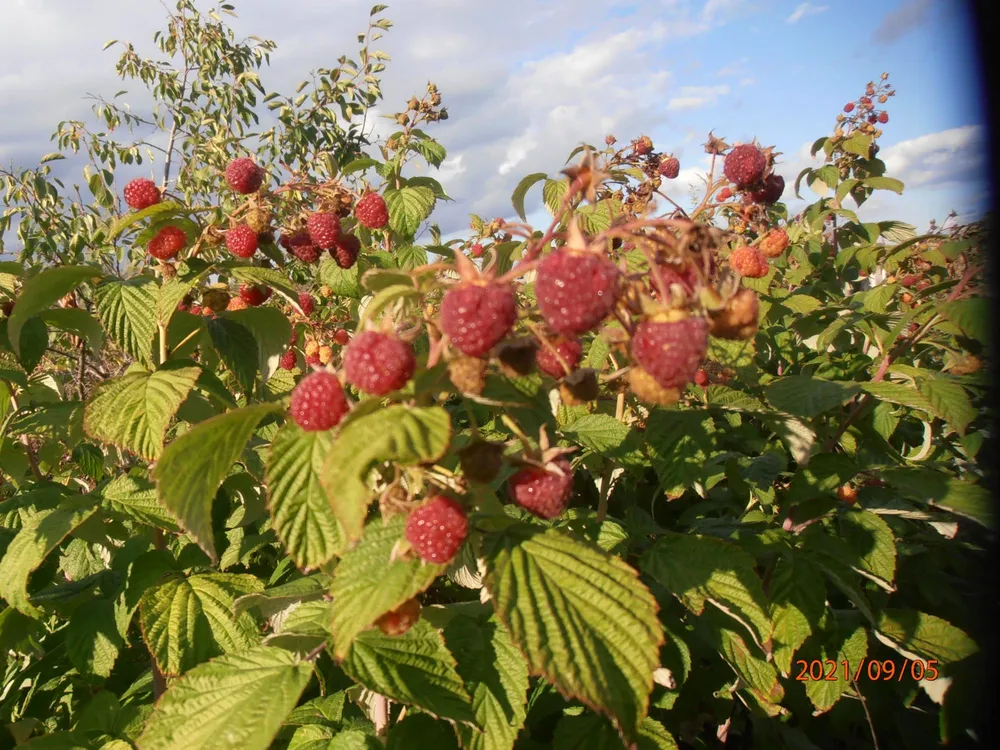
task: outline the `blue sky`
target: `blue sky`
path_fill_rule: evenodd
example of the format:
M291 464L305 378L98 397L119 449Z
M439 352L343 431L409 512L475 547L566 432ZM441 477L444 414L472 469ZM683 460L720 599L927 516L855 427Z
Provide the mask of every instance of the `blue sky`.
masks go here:
M891 117L880 145L891 174L908 183L904 196L880 195L864 205L863 219L903 219L923 230L932 216L941 222L953 207L965 219L977 218L986 207L985 131L970 20L962 0L668 0L546 0L506 0L502 3L455 0L399 0L384 14L395 22L381 46L394 58L383 75L384 112L399 111L410 94L422 92L428 79L438 83L450 119L429 129L450 152L438 176L454 199L435 215L447 237L464 233L469 213L512 218L509 195L522 175L541 170L556 176L571 148L584 139L598 144L609 131L622 140L648 133L659 150L675 152L683 167L671 193L682 205L708 163L701 145L712 128L731 143L756 137L780 150L779 170L789 182L808 163L807 144L830 131L843 104L862 93L865 83L888 70L898 93L887 105ZM0 162L28 167L53 148L48 139L58 120L88 116L87 92L110 94L122 87L112 71L117 53L100 49L109 38L129 39L152 54L151 34L162 26L163 12L158 0L103 0L82 4L74 0L5 0L5 23L0 32ZM302 0L280 4L236 0L236 31L275 39L279 47L263 80L269 87L288 91L313 68L333 65L340 54L355 52L355 34L366 26L370 2ZM547 223L537 187L529 199L530 220ZM136 112L148 106L133 86ZM77 180L79 165L60 163ZM392 132L383 120L376 135ZM789 201L793 213L803 204Z

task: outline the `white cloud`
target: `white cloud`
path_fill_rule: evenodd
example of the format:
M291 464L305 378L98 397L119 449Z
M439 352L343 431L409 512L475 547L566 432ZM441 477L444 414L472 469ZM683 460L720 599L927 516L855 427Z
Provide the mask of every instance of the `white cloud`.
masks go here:
M719 85L715 86L685 86L680 88L678 95L670 98L667 103L667 108L674 111L695 109L715 103L720 97L729 93L730 89L729 85Z
M749 4L746 0L707 0L702 10L702 19L707 23L712 23L719 22L724 23L732 17L742 12L748 8Z
M924 186L937 188L960 181L984 180L983 157L987 150L985 129L980 125L968 125L914 138L884 149L878 156L886 163L887 174L901 180L910 188Z
M799 4L790 16L786 20L786 24L795 24L806 16L818 14L828 10L830 6L824 5L816 5L811 2L804 2Z
M717 71L715 75L719 77L724 77L742 75L746 68L746 64L750 61L748 57L743 57L736 61L725 66Z

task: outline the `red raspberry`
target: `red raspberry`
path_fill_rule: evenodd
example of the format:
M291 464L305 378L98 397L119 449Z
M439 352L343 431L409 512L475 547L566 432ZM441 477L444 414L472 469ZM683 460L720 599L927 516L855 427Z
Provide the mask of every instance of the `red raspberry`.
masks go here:
M743 276L750 278L762 278L768 274L768 263L762 252L756 248L747 246L740 246L733 251L729 258L730 268Z
M866 106L870 106L871 104L871 98L867 96L863 96L865 97L861 97L860 101L862 105Z
M671 156L664 159L660 162L658 170L660 175L668 179L674 179L678 177L680 168L679 161L676 157Z
M760 181L767 166L767 158L755 144L741 144L734 147L725 158L723 169L726 177L732 182L741 187L752 185Z
M855 504L858 498L858 492L855 488L848 484L846 484L839 487L837 491L838 498L847 505L851 505Z
M766 178L763 190L751 192L745 196L750 202L770 205L778 201L783 193L785 186L785 181L783 177L779 175L772 174Z
M493 282L484 285L472 284L455 286L447 291L441 303L440 316L441 328L450 338L454 346L464 354L474 357L483 357L510 332L517 318L516 297L513 287Z
M283 235L280 242L283 247L304 263L315 263L319 258L321 251L319 247L314 243L307 230L299 230L289 235Z
M556 518L564 512L572 495L573 473L569 463L565 458L559 458L550 463L562 470L563 475L533 467L523 468L508 480L508 491L513 502L537 516L546 519Z
M481 243L476 243L471 246L470 251L471 255L475 258L483 257L484 249Z
M11 317L14 307L14 301L8 301L4 302L2 308L3 314L7 317Z
M250 258L254 254L258 247L258 236L250 227L244 224L231 228L226 234L226 247L235 255L242 258Z
M721 203L726 201L732 197L732 190L728 187L723 187L719 192L717 197L717 201Z
M855 107L855 106L854 102L848 102L844 107L844 111L845 113L849 113L853 111Z
M375 625L385 634L391 636L401 635L408 631L419 618L421 607L417 598L412 598L393 610L381 616L375 621Z
M535 285L535 292L540 312L552 330L565 335L579 335L598 326L614 307L621 293L620 283L621 275L614 263L593 253L576 253L563 248L549 254L538 267Z
M878 115L877 119L879 123L884 124L888 122L889 118L887 112L883 112Z
M344 368L347 380L354 386L371 395L382 396L402 388L412 376L416 365L414 353L411 346L395 337L373 331L365 331L358 334L344 350Z
M334 375L324 370L320 370L311 373L301 380L292 392L290 402L290 414L295 423L304 431L321 431L331 429L339 423L349 409L340 383Z
M335 213L327 212L320 212L309 215L306 225L309 236L316 245L322 249L330 250L336 246L341 233L340 219Z
M369 193L361 198L357 203L355 209L355 216L361 224L369 229L379 229L385 227L389 219L387 208L382 196L376 193Z
M576 369L581 361L582 353L582 345L578 339L568 339L561 336L548 342L551 347L544 344L540 345L536 355L536 364L543 372L556 379L560 379ZM554 348L565 363L565 366L560 362L552 348Z
M259 306L269 299L272 293L270 288L257 285L241 285L239 292L240 297L251 307Z
M440 495L434 495L410 514L405 527L405 536L421 559L428 562L441 564L449 562L462 546L468 532L468 520L464 507L454 500Z
M322 361L317 351L316 353L310 354L305 356L305 361L308 366L313 367L318 367L322 366Z
M360 241L355 234L346 234L339 237L334 247L329 251L331 255L335 260L338 266L345 269L350 268L356 263L361 247Z
M296 364L296 354L294 349L288 349L283 355L280 361L280 367L286 370L291 370L295 368Z
M709 377L707 373L702 369L698 369L695 373L694 378L694 382L698 385L704 387L708 385L709 381Z
M690 296L698 280L695 270L690 266L678 268L677 264L659 264L657 267L664 284L668 289L671 285L676 284L680 285ZM656 286L656 281L654 276L650 272L650 282L653 286L653 296L659 299L659 291Z
M653 144L651 140L648 136L643 136L637 140L634 145L635 155L643 156L651 152L653 148Z
M345 329L338 329L334 335L334 339L336 343L342 346L346 345L350 340L350 336L349 332Z
M306 316L312 315L315 310L315 302L313 297L307 293L303 292L298 294L298 299L299 305Z
M250 157L241 157L230 162L225 171L225 179L228 185L235 191L242 194L250 194L258 191L263 182L263 171Z
M919 279L917 275L913 274L909 274L901 278L900 281L901 285L906 288L910 288L914 286L918 283Z
M631 343L631 354L640 365L662 388L680 388L693 379L707 349L708 325L703 317L691 316L681 320L669 322L645 321L638 325Z
M127 183L123 191L125 201L130 208L137 210L141 210L157 204L161 201L161 194L159 189L152 180L144 178L136 178Z
M195 304L190 307L190 313L194 315L202 315L202 306Z
M231 298L226 308L227 311L246 310L249 306L244 299L238 296Z
M179 228L171 224L162 229L148 242L147 249L151 256L160 260L171 260L187 245L187 235Z
M789 240L787 233L784 229L772 229L762 238L759 244L759 248L762 254L768 258L775 258L781 255L788 246Z

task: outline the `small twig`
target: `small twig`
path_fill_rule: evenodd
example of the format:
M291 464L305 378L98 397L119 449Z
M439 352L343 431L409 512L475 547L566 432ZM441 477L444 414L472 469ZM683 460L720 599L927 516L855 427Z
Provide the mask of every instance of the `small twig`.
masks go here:
M860 699L866 718L872 739L873 746L874 750L879 750L879 747L872 718L867 705L867 701L857 684L852 674L851 679L852 684Z
M599 527L604 521L607 514L608 498L610 493L611 477L615 468L615 463L609 460L602 473L599 497L599 505L596 520ZM624 389L620 389L617 395L615 420L621 422L624 416L625 394Z

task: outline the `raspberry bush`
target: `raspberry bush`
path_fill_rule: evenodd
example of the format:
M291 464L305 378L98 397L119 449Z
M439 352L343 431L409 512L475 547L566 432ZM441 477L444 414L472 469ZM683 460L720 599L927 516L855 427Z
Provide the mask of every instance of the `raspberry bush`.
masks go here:
M977 617L993 596L980 577L995 523L985 473L991 415L984 397L989 353L981 226L918 231L897 221L863 222L854 211L877 190L904 191L876 154L892 91L884 75L846 108L812 150L819 158L787 188L775 171L775 147L706 139L712 162L698 205L661 204L680 162L649 137L576 148L562 174L530 174L513 191L511 219L473 217L468 238L443 243L432 211L449 198L433 175L447 152L426 130L448 113L434 84L391 117L400 129L373 144L360 125L378 100L387 56L372 45L392 24L374 7L357 58L315 72L290 96L266 90L259 76L275 45L259 38L238 42L222 18L181 0L157 40L159 63L124 45L118 74L154 89L161 108L149 115L98 98L93 122L61 123L55 152L34 169L2 170L6 248L0 268L0 639L5 662L0 704L5 746L158 750L201 748L820 748L929 747L975 735L984 707L982 650L991 632ZM148 161L144 142L166 143L154 180L123 173ZM552 220L529 227L525 203L537 185ZM53 175L56 160L82 165L85 190ZM806 184L817 199L793 217L783 203Z

